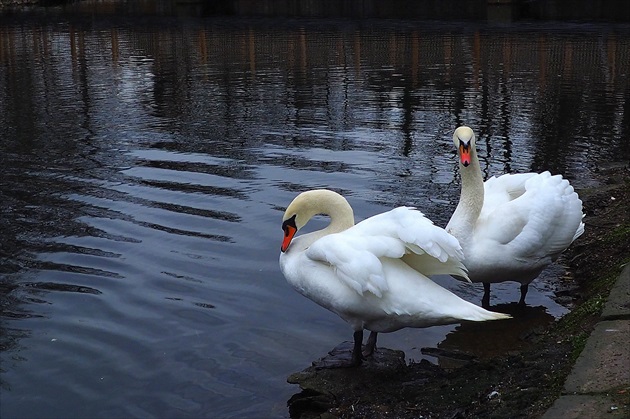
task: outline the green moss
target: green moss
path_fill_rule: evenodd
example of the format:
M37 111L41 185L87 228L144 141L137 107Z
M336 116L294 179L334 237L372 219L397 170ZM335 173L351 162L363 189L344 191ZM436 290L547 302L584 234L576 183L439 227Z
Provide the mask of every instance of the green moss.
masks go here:
M630 257L624 257L621 261L617 256L615 259L614 265L606 267L609 268L588 279L589 283L585 285L585 289L591 297L588 297L589 300L594 298L606 300L610 291L618 279L624 266L628 263L630 263ZM591 303L595 304L596 302Z
M568 337L574 337L580 335L589 320L601 312L606 301L605 297L598 295L581 303L573 310L562 318L556 325L552 333Z
M572 346L572 350L570 356L570 360L573 365L584 348L588 339L590 335L588 332L584 331L574 336L571 342Z
M604 242L611 244L622 243L627 242L630 237L630 225L626 224L618 226L614 229L607 235L603 237Z
M569 313L559 320L551 333L556 336L564 337L565 341L569 341L572 348L570 357L573 364L583 349L590 334L591 325L597 320L605 305L611 289L616 282L624 265L630 262L630 256L621 261L616 260L614 265L588 279L585 288L587 294L585 299L580 303ZM601 239L608 246L621 246L625 247L630 240L630 225L624 224L617 227Z

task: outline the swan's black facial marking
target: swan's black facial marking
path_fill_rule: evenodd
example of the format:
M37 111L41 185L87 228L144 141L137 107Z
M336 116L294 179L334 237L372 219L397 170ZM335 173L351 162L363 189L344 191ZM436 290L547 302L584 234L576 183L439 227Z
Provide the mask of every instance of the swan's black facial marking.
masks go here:
M282 228L284 232L285 238L289 236L290 232L290 228L296 229L297 231L296 222L295 224L296 215L294 214L293 216L283 222L282 227Z
M282 227L284 234L284 238L281 247L281 251L284 252L288 249L290 243L294 236L297 231L297 228L295 220L297 216L294 214L293 216L283 222Z

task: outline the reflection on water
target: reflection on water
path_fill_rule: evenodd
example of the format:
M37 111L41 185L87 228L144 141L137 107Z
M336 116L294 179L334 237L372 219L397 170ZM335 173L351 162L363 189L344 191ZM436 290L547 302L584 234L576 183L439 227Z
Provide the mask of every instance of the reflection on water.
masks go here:
M286 415L285 401L296 390L284 382L289 373L306 366L348 337L349 330L341 320L290 290L279 271L280 220L284 207L302 190L321 186L344 192L360 219L402 204L415 205L439 225L445 225L458 199L459 188L451 137L457 124L468 123L479 133L480 154L485 174L538 170L561 173L580 186L590 185L597 161L629 159L630 151L622 134L630 129L629 83L630 27L621 25L537 24L502 26L401 21L174 18L169 17L123 18L111 12L105 20L53 9L45 17L35 14L11 20L0 18L0 285L1 415L84 417L166 416L171 417ZM468 325L401 331L379 337L381 345L404 350L409 358L421 358L421 347L448 347L484 353L466 338ZM567 312L552 299L556 275L549 274L533 283L527 298L533 314L474 333L517 334ZM472 302L479 303L483 289L446 278L437 281ZM518 285L507 283L493 287L493 302L503 304L518 300Z
M458 325L454 330L446 335L445 339L436 346L440 349L436 353L439 365L447 369L457 368L472 358L489 359L526 348L529 344L526 339L531 333L540 331L553 322L554 318L544 306L520 306L517 302L507 304L499 304L492 307L492 311L510 314L514 318L504 321L488 322L484 324L470 322Z

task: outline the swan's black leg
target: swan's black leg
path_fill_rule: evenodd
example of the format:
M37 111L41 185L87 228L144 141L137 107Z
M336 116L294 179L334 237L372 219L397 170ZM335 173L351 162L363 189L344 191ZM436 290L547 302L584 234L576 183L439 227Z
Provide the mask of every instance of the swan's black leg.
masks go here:
M360 366L363 360L362 352L363 330L353 332L354 341L350 359L348 359L348 353L347 346L342 350L337 351L337 348L333 349L328 356L313 362L313 366L319 369L348 368Z
M379 334L376 332L372 331L367 341L365 346L365 350L363 352L363 357L367 357L372 355L376 349L377 335Z
M519 305L523 306L524 304L525 306L525 298L528 291L528 284L522 284L520 288L520 292L521 294L519 302Z
M348 366L352 367L361 365L363 359L362 354L363 329L358 331L355 331L353 335L354 339L354 346L353 348L351 362Z
M484 293L483 297L482 298L482 307L487 309L490 305L490 283L483 283Z

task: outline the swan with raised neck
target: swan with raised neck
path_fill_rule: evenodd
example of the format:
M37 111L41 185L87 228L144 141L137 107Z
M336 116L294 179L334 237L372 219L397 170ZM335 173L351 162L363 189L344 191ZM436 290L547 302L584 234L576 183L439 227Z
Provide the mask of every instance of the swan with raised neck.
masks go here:
M524 305L529 283L537 277L543 269L554 261L584 230L582 203L572 186L560 175L552 175L548 172L536 173L505 174L497 177L493 176L484 182L476 150L475 135L470 127L462 126L456 129L453 135L453 142L458 152L461 181L460 201L445 229L458 239L465 256L464 262L471 281L484 283L484 294L481 306L489 307L490 283L514 281L521 283L519 304Z

